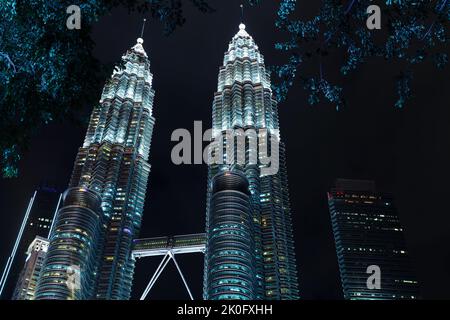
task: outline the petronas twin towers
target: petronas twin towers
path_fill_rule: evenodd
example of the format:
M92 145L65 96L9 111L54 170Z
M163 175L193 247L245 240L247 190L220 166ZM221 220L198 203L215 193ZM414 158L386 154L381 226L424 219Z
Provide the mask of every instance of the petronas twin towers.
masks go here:
M228 131L243 132L258 132L256 144L249 140L245 144L245 162L241 164L213 164L209 166L207 190L207 240L204 269L204 299L298 299L298 286L287 178L283 144L280 140L277 105L272 94L269 74L264 65L264 59L253 39L247 32L245 25L241 23L239 30L230 43L219 72L218 89L214 96L212 115L213 139L218 139ZM278 155L271 155L277 163L278 169L275 174L264 174L263 168L267 166L261 162L262 146L268 142L268 135L260 133L265 132L274 136L279 146ZM248 189L248 205L240 194L241 190L232 187L236 182L221 176L224 171L230 175L237 172L244 178ZM253 164L250 160L252 152L259 154L259 160ZM235 144L234 137L232 141L226 140L226 144ZM225 184L229 187L217 187Z
M38 282L35 299L130 299L134 270L133 241L138 238L141 225L150 166L148 161L155 118L152 114L154 94L149 59L143 47L143 40L139 38L136 45L125 54L104 87L100 102L93 110L83 146L79 149L68 189L64 194L64 201L56 216L48 250ZM210 164L208 169L206 229L207 236L204 271L204 299L298 299L299 295L285 160L285 148L280 139L277 106L272 94L269 75L264 66L264 60L251 36L247 33L245 25L241 24L238 32L231 41L219 74L218 89L214 97L212 114L213 122L213 139L227 130L248 129L264 129L276 136L279 146L277 157L279 169L274 175L263 174L262 170L265 165L260 162L233 165L225 164ZM242 179L237 190L229 190L234 185L227 180L229 175ZM245 153L255 152L247 142ZM219 177L226 174L225 180Z
M36 292L36 299L129 299L131 290L134 262L131 257L132 243L139 233L141 224L150 166L148 161L153 128L155 120L152 114L154 92L152 88L152 76L148 57L142 46L143 40L139 38L136 45L123 56L121 65L116 67L111 78L104 87L100 102L93 110L84 143L77 155L68 190L64 194L64 202L55 219L54 229L50 236L50 243ZM69 276L74 281L68 286Z

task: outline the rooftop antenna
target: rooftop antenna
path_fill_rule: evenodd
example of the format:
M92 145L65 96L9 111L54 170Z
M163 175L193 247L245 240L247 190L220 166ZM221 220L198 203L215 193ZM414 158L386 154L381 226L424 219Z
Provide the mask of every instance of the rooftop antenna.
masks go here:
M145 27L146 22L146 18L144 18L143 20L142 31L141 29L141 34L140 38L143 38Z
M133 50L142 54L146 57L147 57L147 55L143 47L144 39L143 41L144 32L145 28L146 18L143 18L143 22L140 36L141 37L137 38L136 44L133 48Z
M241 23L245 22L244 21L244 5L242 4L240 5L241 11Z

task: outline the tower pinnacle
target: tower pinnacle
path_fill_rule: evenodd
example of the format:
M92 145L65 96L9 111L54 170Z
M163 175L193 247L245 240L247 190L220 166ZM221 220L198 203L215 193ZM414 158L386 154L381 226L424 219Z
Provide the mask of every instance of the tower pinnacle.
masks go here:
M244 5L242 4L240 5L241 11L241 22L239 26L239 31L236 36L246 37L250 35L246 32L246 25L244 23Z
M144 34L146 19L145 17L143 20L143 24L142 26L140 38L142 39Z
M236 37L249 37L251 36L247 33L246 29L246 25L243 23L242 22L239 26L239 31L236 35Z
M136 45L132 48L134 51L139 53L147 57L147 55L143 47L143 41L144 43L143 37L145 28L146 18L144 18L143 21L140 37L138 39L137 37Z

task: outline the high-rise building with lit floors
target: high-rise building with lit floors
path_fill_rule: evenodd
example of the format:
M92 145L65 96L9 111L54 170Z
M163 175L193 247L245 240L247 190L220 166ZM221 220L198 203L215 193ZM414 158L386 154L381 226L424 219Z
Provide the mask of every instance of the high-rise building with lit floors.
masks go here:
M27 256L24 267L23 267L16 285L12 299L15 300L34 300L35 292L40 273L48 248L49 242L47 239L37 236L31 243L27 251Z
M212 141L220 141L223 136L224 144L235 145L235 140L228 142L226 138L230 132L238 136L244 135L245 143L245 151L239 150L239 141L235 153L235 162L230 167L231 160L224 151L224 161L216 161L208 166L206 222L207 239L204 270L204 299L223 298L210 295L209 288L211 268L214 268L210 260L212 237L210 215L213 187L213 177L222 171L234 168L243 172L249 183L249 194L252 211L252 228L251 235L254 246L255 282L254 299L298 299L299 295L296 263L285 158L285 147L279 136L278 106L272 94L270 76L264 65L264 59L252 37L247 33L245 24L241 24L237 33L230 42L219 71L217 92L215 93L212 108ZM263 172L270 165L260 160L264 158L263 145L272 143L270 137L275 137L280 149L272 155L280 168L274 173ZM240 269L239 264L228 264L227 270ZM234 254L222 249L218 254L225 256ZM232 288L230 284L230 290L243 293L239 285ZM259 161L250 161L254 155ZM240 157L246 160L239 162ZM251 132L257 132L253 136Z
M35 239L38 236L44 238L48 237L55 213L60 204L61 196L61 191L54 187L46 184L42 184L37 189L36 197L31 208L26 227L22 238L23 248L21 253L25 258L25 253L27 252L30 245ZM21 259L20 263L24 262Z
M332 191L328 193L328 200L343 290L345 299L358 300L417 299L419 294L418 283L413 270L403 236L403 229L391 196L376 192L374 181L367 181L338 179ZM367 283L370 276L376 276L374 268L368 266L378 266L380 273L380 288L373 288Z
M24 266L25 260L28 256L27 252L30 245L37 236L44 238L48 238L54 216L60 204L61 194L56 188L43 183L35 191L28 204L27 210L23 213L23 217L21 225L18 231L12 251L7 263L3 271L0 286L0 294L3 299L11 299L17 282Z
M149 59L143 47L143 40L139 38L136 45L128 50L104 87L100 102L93 110L83 146L78 151L69 187L64 196L63 206L58 212L52 234L48 251L36 295L36 299L129 299L134 269L134 261L131 256L133 239L137 238L141 224L150 165L148 161L152 135L155 119L152 114L154 94ZM69 290L66 283L68 277L67 271L73 265L80 269L80 290Z

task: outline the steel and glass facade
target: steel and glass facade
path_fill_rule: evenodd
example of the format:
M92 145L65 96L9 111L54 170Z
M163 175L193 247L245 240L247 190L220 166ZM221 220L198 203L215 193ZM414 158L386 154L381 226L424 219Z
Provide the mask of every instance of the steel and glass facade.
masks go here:
M49 241L45 238L38 236L31 242L26 253L27 257L24 265L17 282L12 298L14 300L34 300L37 283L39 278L42 266L48 249Z
M404 239L403 230L392 196L376 192L375 184L371 181L347 180L341 179L336 182L336 186L328 194L328 200L344 296L345 299L354 300L380 300L403 299L417 299L419 295L418 283L414 273ZM369 289L367 282L372 273L367 273L368 266L378 266L381 272L379 289Z
M74 187L67 189L63 195L63 204L56 216L53 231L50 236L50 243L39 281L35 297L36 300L79 300L90 299L94 296L96 284L96 276L98 272L104 219L101 208L101 198L99 194L83 187ZM68 286L69 276L68 269L74 267L79 268L79 288L73 289Z
M253 231L253 220L248 181L245 175L236 170L220 172L212 179L212 195L209 209L208 241L208 252L206 256L206 263L209 267L206 275L205 292L208 299L213 300L252 300L256 299L257 288L255 250Z
M214 176L233 167L243 172L248 182L251 207L251 214L254 268L255 268L254 288L254 299L298 299L299 295L296 260L295 256L285 157L285 146L280 139L277 103L272 95L270 76L264 65L264 59L252 37L247 33L245 25L241 23L238 33L232 38L219 71L217 91L214 95L212 110L212 140L218 141L230 130L239 135L239 131L251 129L257 132L256 136L246 135L244 156L246 162L242 164L234 163L231 167L225 158L225 164L215 163L210 164L208 169L206 223L207 240L204 271L204 299L212 299L209 290L211 267L210 252L212 239L210 218L212 209L213 181ZM259 161L255 163L251 162L251 154L261 155L261 147L266 136L260 132L267 132L279 142L278 173L269 175L261 171L265 165ZM256 147L252 139L257 139ZM225 144L234 142L224 140Z
M149 59L143 47L143 40L139 38L135 46L128 50L104 87L99 104L93 109L83 146L79 149L75 162L68 191L66 193L63 207L59 210L56 223L50 238L50 246L36 295L38 299L129 299L134 269L134 261L131 256L133 241L139 235L150 167L148 160L154 123L153 110L154 93ZM67 268L71 265L79 265L81 269L81 289L74 293L68 292L65 284ZM66 221L75 222L70 226L66 226Z

